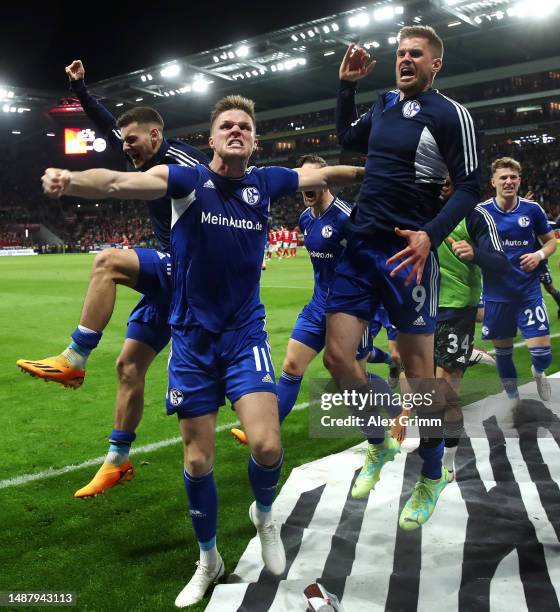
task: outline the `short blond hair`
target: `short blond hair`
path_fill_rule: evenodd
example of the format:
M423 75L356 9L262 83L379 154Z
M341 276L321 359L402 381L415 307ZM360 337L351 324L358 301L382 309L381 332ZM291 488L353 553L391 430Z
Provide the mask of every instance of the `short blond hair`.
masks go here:
M214 123L219 115L224 112L230 110L241 110L249 115L253 123L254 128L256 128L255 105L254 101L240 95L229 95L218 100L211 111L210 120L210 129L212 129Z
M430 26L424 25L416 25L412 26L405 26L399 31L398 38L399 42L404 39L415 38L423 38L427 40L430 46L435 53L435 58L443 58L444 49L444 45L442 40L436 32L435 29Z
M502 157L497 159L492 163L491 167L492 175L498 170L504 168L510 168L516 170L518 174L521 174L522 168L521 164L516 160L510 157Z

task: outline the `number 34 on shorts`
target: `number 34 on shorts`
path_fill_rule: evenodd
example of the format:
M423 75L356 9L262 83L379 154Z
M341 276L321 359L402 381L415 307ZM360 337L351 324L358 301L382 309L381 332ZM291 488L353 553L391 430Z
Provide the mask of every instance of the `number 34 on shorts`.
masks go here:
M545 304L542 295L532 299L513 302L498 302L486 301L482 333L482 339L501 339L512 338L517 335L517 328L521 331L523 338L528 338L546 336L550 334L549 323Z

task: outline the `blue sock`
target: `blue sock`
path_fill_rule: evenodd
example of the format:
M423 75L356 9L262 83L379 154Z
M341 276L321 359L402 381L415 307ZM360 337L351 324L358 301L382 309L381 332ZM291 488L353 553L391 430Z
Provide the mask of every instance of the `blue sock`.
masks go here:
M393 362L391 355L380 348L375 346L373 346L369 356L367 360L368 363L384 363L390 366Z
M513 346L499 348L498 346L495 350L497 370L505 391L510 398L518 397L517 380L517 372L513 360Z
M259 463L251 454L249 459L248 470L249 480L255 497L258 510L262 512L269 512L271 509L276 490L280 477L281 469L283 461L283 450L281 456L275 465L271 466L265 466Z
M71 335L73 341L70 345L71 348L85 357L89 356L92 350L96 348L102 336L102 332L97 332L79 325Z
M531 361L534 368L538 373L543 373L550 365L552 361L552 354L550 345L545 347L538 347L528 348L531 356Z
M433 480L437 480L441 478L442 472L442 461L444 450L444 442L442 439L437 446L433 447L425 446L421 440L419 451L419 455L423 460L423 464L421 472L423 476Z
M128 462L131 445L136 437L136 433L113 429L110 435L109 440L110 444L108 454L105 460L107 462L116 465L121 465Z
M184 479L185 487L189 503L189 510L195 534L201 550L209 550L215 546L215 542L217 526L217 518L218 502L217 491L214 477L213 470L201 477L190 476L185 467L184 472Z
M300 389L302 380L302 376L290 375L283 371L279 379L277 386L279 417L281 425L291 411L297 399Z

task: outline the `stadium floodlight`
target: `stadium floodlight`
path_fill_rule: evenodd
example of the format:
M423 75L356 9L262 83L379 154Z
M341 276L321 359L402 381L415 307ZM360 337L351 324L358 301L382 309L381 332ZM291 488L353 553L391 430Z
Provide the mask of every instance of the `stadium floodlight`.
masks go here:
M323 54L325 57L336 54L334 50L330 50L323 53L325 54Z
M13 91L8 91L7 97L9 98L13 98L15 94L14 93Z
M515 16L523 18L522 17L530 16L539 19L547 17L555 11L560 6L560 0L533 0L530 2L523 0L514 6L515 12Z
M120 102L116 104L116 107L121 107L125 104L121 102Z
M147 77L145 75L141 75L141 80L142 82L146 82L147 81Z
M475 16L473 20L477 25L480 25L482 22L482 20L480 16Z
M17 112L17 108L15 107L10 107L10 111L11 113L15 113Z
M169 97L169 93L166 91L164 91L163 94L165 97Z
M271 70L272 72L276 72L277 68L276 65L272 64L274 65L271 65Z
M315 32L311 29L307 31L307 35L311 38L313 38L315 36Z
M55 133L49 132L47 132L46 135L48 137L55 137Z
M250 71L246 71L245 74L246 77L249 78L251 77L251 73Z
M397 43L397 38L395 36L391 36L387 39L389 44L393 44L392 45Z
M11 133L15 135L20 135L21 133L21 131L17 130L12 130L12 132Z
M172 78L178 75L181 71L181 66L178 64L174 63L164 67L160 72L161 76L165 78Z
M298 64L301 65L305 65L307 62L306 58L299 58L298 60Z
M497 11L495 14L496 19L498 20L502 20L504 17L504 12L502 11Z
M394 9L395 15L400 15L404 14L404 7L402 6L396 6Z
M153 80L153 78L151 74L147 74L147 78L149 81Z
M192 91L199 93L203 93L207 91L210 82L202 78L198 79L194 79L192 86Z
M220 59L222 60L226 60L228 58L227 51L226 53L225 51L220 54Z
M339 31L339 27L337 23L332 23L331 25L331 29L335 32Z
M371 41L364 44L364 48L368 49L371 47L375 48L379 48L380 47L380 43L376 41Z
M324 25L323 24L322 29L325 34L328 34L330 31L330 29L328 25Z
M395 12L392 6L388 5L381 8L377 9L373 12L373 16L376 21L384 21L390 19L394 16Z
M279 71L283 71L285 68L285 66L283 62L281 62L277 64L277 68Z
M235 52L236 56L241 58L246 57L248 56L249 52L249 48L247 45L243 44L238 47Z
M143 101L143 98L141 97L135 99L136 102L140 102Z
M235 57L235 55L233 51L228 51L227 55L229 59L234 59Z
M8 95L8 91L6 89L2 88L0 88L0 98L6 98Z
M219 63L220 60L218 56L214 55L213 58L214 63Z
M169 93L172 97L173 96L175 95L175 91L174 90L170 90Z
M300 36L302 39L306 39L306 35L303 31L302 33L301 31Z
M291 37L291 39L295 42L299 41L298 40L298 38L296 34L292 34Z
M448 27L455 27L461 25L462 22L460 21L454 21L449 23L448 22Z
M359 27L364 27L368 25L370 20L368 15L364 12L365 13L360 13L356 15L351 16L348 20L348 24L350 28Z
M258 72L256 69L253 69L251 72L252 75L254 76L258 76L259 73Z
M10 112L10 106L6 104L4 105L3 105L2 109L4 113L6 113Z

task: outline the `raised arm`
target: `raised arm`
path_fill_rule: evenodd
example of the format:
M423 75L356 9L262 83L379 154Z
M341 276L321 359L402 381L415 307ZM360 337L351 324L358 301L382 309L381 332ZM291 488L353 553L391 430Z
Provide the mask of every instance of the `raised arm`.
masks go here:
M54 168L48 168L42 178L43 190L46 195L51 198L58 198L65 194L88 199L103 199L111 197L127 200L139 199L144 200L153 200L165 197L168 187L169 167L164 165L158 165L143 173L131 172L121 172L104 169L94 169L78 172Z
M71 90L76 94L84 111L88 117L109 141L110 145L117 148L122 151L122 141L115 117L96 99L87 90L84 79L85 77L85 70L81 60L74 60L70 65L65 67L65 71L69 78Z
M375 66L375 60L370 58L369 54L363 49L352 42L348 48L342 61L339 71L340 84L337 97L336 114L336 127L339 143L343 148L358 152L367 153L369 135L371 127L371 110L358 118L355 102L356 82L370 73Z
M344 186L361 182L364 175L364 167L339 165L337 166L328 166L321 168L296 168L295 171L299 176L298 189L302 191L307 190L322 190L338 186Z

